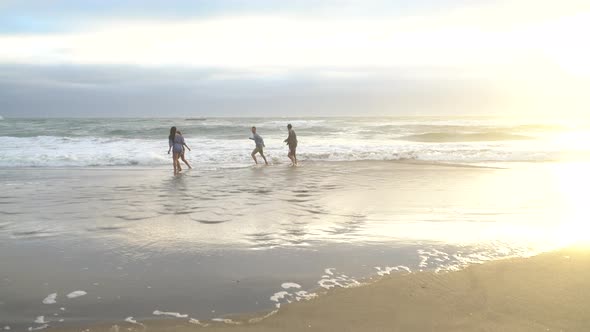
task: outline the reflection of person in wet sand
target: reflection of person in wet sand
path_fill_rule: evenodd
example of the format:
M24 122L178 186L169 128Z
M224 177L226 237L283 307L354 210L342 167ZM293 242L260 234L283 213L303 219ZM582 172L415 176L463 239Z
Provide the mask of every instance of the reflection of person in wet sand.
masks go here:
M185 158L185 147L190 151L192 151L184 141L184 138L183 141L183 146L182 151L180 155L180 159L187 165L189 169L192 169L192 167ZM177 130L176 134L182 136L181 132ZM180 166L180 162L178 162L178 169L181 170Z
M268 163L266 157L264 156L263 149L265 147L263 138L256 132L256 127L252 127L251 129L253 136L249 138L253 140L254 140L256 145L255 149L253 150L251 155L257 165L258 163L256 156L256 153L260 153L260 154L264 160L266 165L268 165Z
M283 141L288 145L289 149L289 151L288 156L292 163L292 166L296 166L297 164L296 150L297 146L297 137L293 129L291 124L287 124L288 132L288 138Z

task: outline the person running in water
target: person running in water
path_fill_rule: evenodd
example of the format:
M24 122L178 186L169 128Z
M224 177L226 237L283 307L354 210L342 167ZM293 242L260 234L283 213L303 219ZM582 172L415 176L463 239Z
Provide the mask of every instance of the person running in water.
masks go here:
M190 151L192 151L184 141L184 138L183 140L183 148L181 153L179 157L188 167L190 169L192 169L192 167L185 158L185 147ZM181 136L183 137L180 131L179 132L177 129L176 134ZM181 170L180 166L180 162L178 162L178 169Z
M283 141L289 146L289 151L288 156L292 163L292 166L296 166L297 164L296 150L297 146L297 138L296 134L292 128L292 127L291 123L287 125L288 131L288 138Z
M256 145L255 149L252 151L251 155L257 165L258 163L256 156L256 153L260 153L260 154L264 160L266 165L269 165L265 156L264 157L263 148L265 147L263 138L258 134L256 132L256 128L254 125L251 129L253 136L248 139L250 139L254 140Z
M178 160L183 149L184 143L184 139L182 136L177 134L177 128L172 126L170 130L169 141L169 146L168 155L172 149L173 154L173 159L174 175L178 174L181 170L180 168L180 164Z

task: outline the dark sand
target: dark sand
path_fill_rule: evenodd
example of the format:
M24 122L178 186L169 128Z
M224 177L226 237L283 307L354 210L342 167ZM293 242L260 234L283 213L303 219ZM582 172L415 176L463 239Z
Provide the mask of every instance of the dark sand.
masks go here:
M206 329L185 320L157 320L141 322L144 326L127 323L121 323L90 327L91 331L143 330L154 331L187 331L191 330L218 331L400 331L408 332L415 331L590 331L590 246L579 246L528 258L511 259L476 265L457 272L442 273L422 272L407 274L396 274L361 287L334 290L327 294L306 302L300 302L285 306L277 313L255 323L250 322L251 317L233 318L240 325L204 322L210 324Z

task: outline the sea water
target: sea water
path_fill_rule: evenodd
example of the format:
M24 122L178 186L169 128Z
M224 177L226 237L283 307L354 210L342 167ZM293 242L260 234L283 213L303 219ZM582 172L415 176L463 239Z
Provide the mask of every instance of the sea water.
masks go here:
M311 118L305 119L249 118L175 119L5 119L0 122L0 167L44 167L157 166L170 164L167 136L172 125L180 129L192 150L189 154L195 166L240 167L250 163L249 153L254 144L249 139L251 126L258 126L258 132L265 140L267 153L275 163L284 163L286 151L283 141L287 135L286 125L291 122L299 138L299 159L317 161L388 160L417 160L435 162L553 161L567 159L590 159L590 125L578 122L535 121L500 118L430 118L407 117L403 118Z

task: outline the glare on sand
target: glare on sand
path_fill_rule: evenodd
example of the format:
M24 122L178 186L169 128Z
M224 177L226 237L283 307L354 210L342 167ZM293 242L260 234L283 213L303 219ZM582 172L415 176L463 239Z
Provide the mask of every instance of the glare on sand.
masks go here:
M588 164L584 163L576 163L572 164L559 164L554 166L554 179L556 182L556 187L562 199L560 203L563 213L562 220L556 234L559 242L564 245L583 243L590 242L590 223L587 205L588 200L587 196L587 192L590 187L590 177Z

